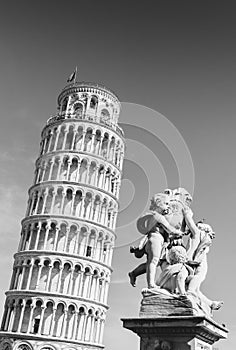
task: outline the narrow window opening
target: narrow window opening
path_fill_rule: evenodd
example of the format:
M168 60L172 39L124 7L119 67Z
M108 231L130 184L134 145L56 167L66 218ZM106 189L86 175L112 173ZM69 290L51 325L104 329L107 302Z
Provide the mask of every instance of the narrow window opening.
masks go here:
M37 317L34 321L33 329L33 333L36 334L37 334L39 329L40 319L38 318Z
M92 247L90 246L88 246L86 252L86 256L89 257L91 256L92 252Z

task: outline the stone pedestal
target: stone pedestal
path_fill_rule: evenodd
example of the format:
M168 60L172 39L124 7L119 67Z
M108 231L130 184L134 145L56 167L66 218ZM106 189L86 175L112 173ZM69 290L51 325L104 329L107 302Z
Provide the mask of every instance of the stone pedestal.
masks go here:
M180 298L169 294L165 295L161 290L156 295L149 292L144 292L140 310L139 318L122 319L123 323L123 327L132 331L140 337L140 350L213 350L212 345L219 340L227 337L228 330L223 326L216 323L210 316L209 309L211 308L206 309L206 305L200 303L200 301L194 298L184 297Z
M226 338L228 330L212 320L202 316L166 316L168 317L146 318L138 318L122 319L123 323L123 327L132 331L140 337L140 350L213 350L212 345L220 339Z

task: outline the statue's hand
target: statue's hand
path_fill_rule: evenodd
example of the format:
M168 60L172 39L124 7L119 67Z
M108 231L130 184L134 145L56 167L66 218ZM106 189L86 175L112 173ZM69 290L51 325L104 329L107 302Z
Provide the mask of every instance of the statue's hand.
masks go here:
M189 207L185 206L184 206L182 210L184 217L187 218L185 217L192 218L193 217L193 213L191 209Z
M180 230L177 229L175 230L170 234L175 238L181 238L184 234L185 233Z

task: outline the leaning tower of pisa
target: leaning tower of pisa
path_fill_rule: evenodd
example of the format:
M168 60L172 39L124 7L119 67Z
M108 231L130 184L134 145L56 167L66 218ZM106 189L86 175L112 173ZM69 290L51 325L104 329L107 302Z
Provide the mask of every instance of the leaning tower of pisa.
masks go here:
M118 201L124 150L124 142L123 133L118 124L120 104L115 94L106 88L97 84L80 82L67 85L58 96L58 114L49 119L41 134L40 154L37 160L33 185L29 189L29 197L26 215L22 222L22 228L18 251L14 256L13 271L9 289L6 293L6 299L0 334L0 350L68 350L79 350L102 349L103 330L107 309L107 300L111 269L111 263L115 237L115 228L118 209Z

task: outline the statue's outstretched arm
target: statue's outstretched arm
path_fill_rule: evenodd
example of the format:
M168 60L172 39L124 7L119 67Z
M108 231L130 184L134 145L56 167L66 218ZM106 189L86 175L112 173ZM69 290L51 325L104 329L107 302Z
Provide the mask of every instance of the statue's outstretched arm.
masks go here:
M193 259L193 255L197 248L200 242L200 231L196 225L193 219L193 214L190 208L185 208L183 211L186 223L191 232L191 237L189 243L189 247L187 253L189 260L191 260Z

